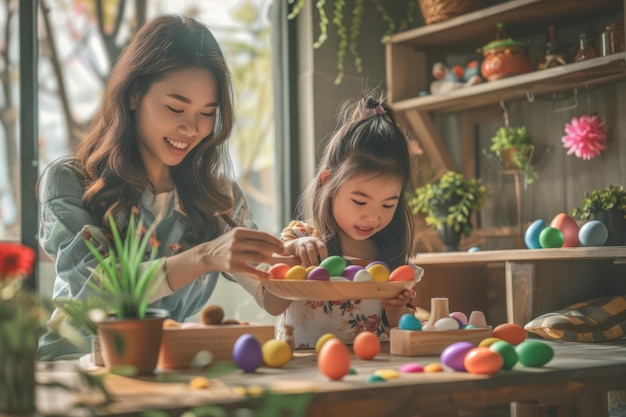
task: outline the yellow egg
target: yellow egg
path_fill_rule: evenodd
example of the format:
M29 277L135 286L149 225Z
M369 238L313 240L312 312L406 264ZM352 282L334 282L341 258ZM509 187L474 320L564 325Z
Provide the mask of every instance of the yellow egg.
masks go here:
M331 339L336 338L336 335L335 335L331 333L327 333L319 337L318 339L315 346L315 353L319 353L320 350L324 343Z
M274 339L270 339L262 345L262 353L263 361L266 366L277 368L282 367L290 361L292 356L291 348L287 342Z
M305 268L299 265L297 265L292 267L286 272L285 277L286 280L305 280L307 276L307 272L306 272Z
M388 269L384 265L380 264L375 264L370 266L367 270L371 276L374 282L389 282L390 273Z
M318 267L315 265L310 265L310 266L305 269L305 270L308 276L308 273L312 271L314 269Z
M386 380L398 378L399 376L399 372L394 369L379 369L375 371L374 370L374 375L376 375Z
M498 341L501 341L502 339L494 337L490 337L483 339L478 345L478 347L488 347L492 345L494 343Z
M211 385L211 383L207 378L199 376L190 380L188 384L188 387L193 390L208 389Z

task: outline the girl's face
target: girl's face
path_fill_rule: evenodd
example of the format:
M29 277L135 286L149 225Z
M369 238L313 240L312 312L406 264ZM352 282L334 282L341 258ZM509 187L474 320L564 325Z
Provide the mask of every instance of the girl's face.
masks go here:
M131 100L131 107L135 112L139 150L150 177L154 180L158 179L165 169L169 172L169 167L179 165L186 155L214 130L218 100L218 89L215 77L208 69L190 68L175 72L153 84L138 104L135 96Z
M397 178L378 178L366 176L358 176L347 181L339 187L332 199L332 209L334 218L341 229L348 237L357 240L366 240L389 225L397 208L402 187L402 182Z

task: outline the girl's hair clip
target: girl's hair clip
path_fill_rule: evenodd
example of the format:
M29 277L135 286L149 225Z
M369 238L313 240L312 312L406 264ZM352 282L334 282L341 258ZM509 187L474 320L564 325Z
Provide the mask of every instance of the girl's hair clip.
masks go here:
M366 101L366 106L368 109L372 109L375 115L381 114L385 114L387 112L384 108L381 103L372 98L368 98Z

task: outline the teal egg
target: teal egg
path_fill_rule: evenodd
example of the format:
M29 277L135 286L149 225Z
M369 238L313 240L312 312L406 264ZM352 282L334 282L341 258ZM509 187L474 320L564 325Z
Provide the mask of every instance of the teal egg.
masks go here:
M554 349L549 345L540 341L528 339L515 346L515 350L518 356L518 362L522 365L528 367L541 367L548 363L554 357Z
M608 238L608 230L604 223L598 220L592 220L581 226L578 233L579 241L582 246L603 246Z
M471 253L472 252L478 252L480 251L480 247L474 246L475 247L470 247L467 251Z
M489 347L489 349L498 353L503 357L503 369L510 370L517 363L518 359L518 355L516 351L514 346L509 343L505 341L499 341L492 343Z
M547 228L547 225L544 220L538 219L529 225L525 232L524 239L526 246L530 249L538 249L542 248L542 247L539 241L539 236L543 229Z
M543 229L539 235L539 242L542 248L562 248L564 241L564 236L562 232L558 229L550 226L548 226Z
M330 276L341 276L343 273L346 266L346 261L343 257L334 255L330 256L322 261L319 266L324 268L328 271Z
M399 328L402 330L422 330L421 322L412 314L406 313L400 317L399 322Z

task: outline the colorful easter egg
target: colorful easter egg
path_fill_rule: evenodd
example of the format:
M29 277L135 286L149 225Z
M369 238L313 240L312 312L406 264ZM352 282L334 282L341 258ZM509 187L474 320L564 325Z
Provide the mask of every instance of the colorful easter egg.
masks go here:
M435 322L433 327L438 330L457 330L460 328L459 323L457 320L451 317L444 317L439 319Z
M415 273L413 269L410 265L402 265L397 268L393 270L389 276L389 282L402 281L409 281L414 279Z
M512 369L518 360L518 356L514 346L507 342L499 340L495 342L488 346L491 350L496 352L500 354L503 359L503 363L502 368L508 370Z
M323 345L325 343L329 340L337 337L335 334L331 333L326 333L319 337L317 341L316 342L315 348L315 352L318 353Z
M285 275L284 279L289 280L305 280L307 276L307 272L306 272L305 268L299 265L295 265L289 269Z
M280 340L270 339L261 346L263 361L267 367L279 368L285 365L291 360L292 356L291 348L287 342Z
M550 224L550 226L559 229L562 233L564 238L564 242L562 247L579 247L579 241L578 236L579 228L575 220L571 217L565 213L558 213L553 219Z
M598 220L591 220L580 227L578 236L580 244L583 246L602 246L605 244L608 237L608 230L604 223Z
M527 331L521 326L514 323L504 323L497 326L493 329L492 336L498 338L507 342L513 345L517 345L522 342L527 338Z
M553 348L547 344L536 340L528 339L515 347L515 350L518 356L518 362L522 365L528 367L541 367L548 363L553 358L554 354Z
M408 330L412 331L421 330L422 328L421 322L412 314L406 313L400 317L398 325L399 329L404 330Z
M281 263L277 263L270 267L268 271L272 276L273 279L284 279L287 273L291 268L291 266L287 264Z
M330 275L327 269L322 267L316 267L308 273L306 278L307 280L322 281L329 281L330 277Z
M380 261L374 261L370 263L365 267L366 270L370 268L375 265L381 265L385 267L389 272L391 271L390 267L384 262Z
M549 226L548 226L542 230L539 236L539 241L542 248L561 248L564 242L564 238L563 234L559 229Z
M454 343L446 347L442 352L440 356L441 362L448 367L453 369L457 371L465 371L464 360L465 356L468 352L477 347L472 343L463 341Z
M464 358L463 364L467 372L474 374L480 374L487 375L496 373L502 368L504 361L502 356L498 353L486 347L476 347L467 352Z
M245 333L240 336L234 343L232 351L233 360L237 366L245 372L254 372L263 362L263 356L261 346L259 342L253 334Z
M526 246L530 249L538 249L542 248L542 247L539 241L539 236L543 229L544 229L548 226L543 219L539 219L531 223L526 230L524 235L524 239Z
M466 251L471 253L474 252L479 252L481 250L480 247L474 246L475 247L471 247Z
M366 269L372 278L374 282L388 282L390 277L390 273L388 269L385 265L379 264L375 264Z
M381 349L381 345L380 341L376 335L368 331L362 331L354 338L353 345L353 349L355 354L360 358L366 360L373 359L379 353Z
M353 281L356 282L373 282L373 278L372 277L368 271L364 269L358 271L357 272L354 276Z
M327 377L332 380L339 380L349 373L350 367L351 356L349 351L345 344L335 337L323 344L318 355L317 362L319 370Z
M362 266L358 265L349 265L347 266L346 266L342 274L342 276L352 281L357 272L364 269Z
M324 268L328 270L330 276L341 276L346 266L346 260L340 256L334 255L330 256L322 261L319 266Z
M403 365L399 368L399 372L402 373L417 373L424 372L424 366L418 363L408 363Z
M457 311L449 313L449 317L451 317L457 319L462 323L464 324L468 322L468 318L466 314L462 312L458 311Z

